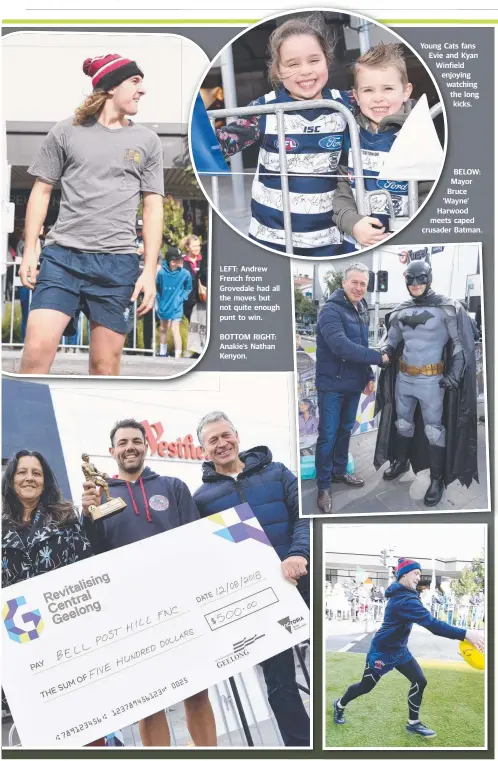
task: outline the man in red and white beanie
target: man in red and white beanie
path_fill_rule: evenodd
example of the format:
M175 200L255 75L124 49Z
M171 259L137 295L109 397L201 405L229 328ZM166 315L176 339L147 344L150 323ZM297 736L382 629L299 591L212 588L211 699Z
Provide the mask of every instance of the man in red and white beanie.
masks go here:
M49 372L62 335L74 335L81 310L90 320L89 373L99 375L119 375L120 361L125 339L134 322L134 302L143 293L143 301L136 311L139 318L152 308L156 294L155 283L156 268L162 240L164 179L162 145L156 133L132 120L145 93L143 72L135 61L115 53L85 59L82 70L91 79L93 91L71 117L60 122L51 129L27 171L36 177L27 208L24 255L19 274L23 285L34 291L32 300L20 373L45 374ZM48 209L52 191L57 182L62 187L58 219L46 238L38 271L37 239ZM136 214L141 199L143 207L144 268L140 275L135 241Z
M409 680L410 684L408 695L408 719L405 729L409 734L427 739L436 737L436 732L422 723L419 717L423 695L427 681L419 664L408 649L408 640L414 623L426 628L435 635L460 641L467 640L480 650L484 650L484 634L480 631L472 629L467 630L450 625L433 617L421 602L417 589L420 580L421 568L419 561L401 557L395 570L396 580L385 592L385 596L388 600L384 615L383 623L372 639L366 659L366 665L361 681L348 687L342 698L333 701L333 711L334 723L341 725L347 723L344 715L346 706L352 701L374 689L384 675L395 669Z

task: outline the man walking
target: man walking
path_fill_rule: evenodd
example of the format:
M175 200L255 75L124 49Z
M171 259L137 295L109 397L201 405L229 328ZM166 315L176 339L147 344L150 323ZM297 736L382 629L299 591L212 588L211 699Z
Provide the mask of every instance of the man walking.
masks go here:
M203 465L203 484L193 496L202 518L243 503L250 506L280 558L283 576L291 583L296 585L309 607L309 584L307 570L310 558L309 520L299 519L298 489L297 478L282 463L273 462L271 453L267 446L259 446L241 452L237 430L224 412L215 411L203 417L197 428L198 437L208 459ZM289 649L268 659L261 664L268 692L268 698L286 746L310 746L309 718L302 701L296 681L293 649Z
M370 365L381 365L389 360L380 351L368 347L368 311L365 299L369 276L369 269L363 263L351 263L344 272L342 287L334 292L320 311L317 324L316 385L318 396L319 424L315 459L318 491L317 506L324 513L331 513L330 489L332 482L339 482L354 487L363 487L364 480L346 472L350 438L362 392L368 395L374 392L374 374Z
M199 515L188 488L181 480L156 474L144 464L147 450L146 433L142 424L133 419L125 419L116 423L110 434L111 444L110 453L117 463L119 476L109 480L110 499L120 497L126 502L126 507L121 512L93 522L90 518L89 508L101 504L102 489L89 480L83 484L83 524L95 553L112 550L197 520ZM215 721L208 695L207 689L184 700L187 726L196 746L216 746L217 742ZM171 746L170 734L165 712L160 711L139 721L139 728L143 746Z
M89 373L99 375L118 375L125 337L133 324L132 304L142 292L143 299L137 313L140 318L152 308L155 296L156 263L162 240L164 179L161 143L156 133L130 120L137 112L140 99L144 94L143 73L137 63L115 53L85 60L82 70L92 79L93 91L73 116L55 125L45 139L28 172L36 177L27 207L25 229L25 250L19 273L23 286L34 291L30 311L20 373L45 374L49 372L62 336L75 334L79 314L82 310L90 321L90 344ZM61 199L58 219L46 238L39 271L36 246L40 229L45 219L53 188L59 181L61 185ZM140 276L135 241L136 214L141 197L143 201L144 270Z
M346 706L353 700L371 691L378 683L382 676L395 669L409 680L408 707L409 716L406 731L410 734L430 739L436 737L436 732L423 724L419 718L421 704L427 681L420 666L407 647L408 639L414 623L424 627L435 635L461 641L465 639L482 651L484 647L484 636L479 630L467 630L449 625L433 617L421 601L416 588L420 580L421 565L416 561L400 557L396 571L396 581L386 590L385 595L388 600L382 625L373 638L366 659L366 665L361 681L350 686L339 700L334 700L334 723L343 725L346 721L344 714Z

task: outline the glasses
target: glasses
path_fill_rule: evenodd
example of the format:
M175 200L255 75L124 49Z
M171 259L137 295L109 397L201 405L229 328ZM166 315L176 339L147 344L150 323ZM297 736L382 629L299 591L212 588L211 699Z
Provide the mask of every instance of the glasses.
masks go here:
M429 276L423 272L422 274L418 275L406 274L405 279L407 285L427 285L429 281Z

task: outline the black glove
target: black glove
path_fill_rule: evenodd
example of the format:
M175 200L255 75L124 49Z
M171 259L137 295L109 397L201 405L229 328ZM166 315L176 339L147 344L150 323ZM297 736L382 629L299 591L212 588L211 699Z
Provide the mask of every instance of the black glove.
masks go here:
M384 345L386 346L381 347L380 352L381 350L381 354L386 354L389 358L387 362L384 361L380 363L380 368L385 368L389 366L395 354L395 350L392 346L388 345Z
M451 364L446 373L439 381L439 387L450 390L457 390L465 368L465 360L463 350L452 356Z

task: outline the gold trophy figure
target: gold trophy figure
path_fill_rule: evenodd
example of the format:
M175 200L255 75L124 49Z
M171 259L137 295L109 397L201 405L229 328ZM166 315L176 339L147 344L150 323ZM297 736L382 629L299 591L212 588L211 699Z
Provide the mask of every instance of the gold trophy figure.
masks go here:
M106 500L103 504L89 507L89 512L93 521L107 517L116 514L121 511L126 507L126 503L123 499L119 497L111 499L108 482L109 478L107 474L100 471L90 462L88 454L82 453L82 470L85 477L85 480L103 488Z

